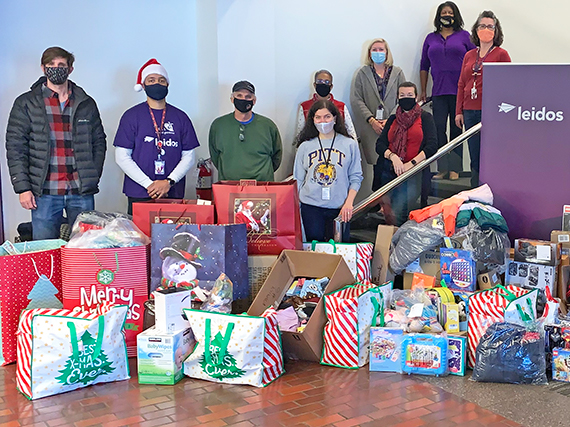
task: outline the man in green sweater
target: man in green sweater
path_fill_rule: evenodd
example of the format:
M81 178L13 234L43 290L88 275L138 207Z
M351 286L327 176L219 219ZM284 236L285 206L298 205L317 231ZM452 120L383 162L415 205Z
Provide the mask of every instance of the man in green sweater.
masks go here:
M235 108L234 112L217 118L211 125L209 135L209 148L211 159L218 171L220 180L254 179L260 181L274 181L274 172L280 166L282 155L282 144L280 135L276 125L273 121L252 111L256 101L254 85L247 81L239 81L232 87L232 94L230 98Z

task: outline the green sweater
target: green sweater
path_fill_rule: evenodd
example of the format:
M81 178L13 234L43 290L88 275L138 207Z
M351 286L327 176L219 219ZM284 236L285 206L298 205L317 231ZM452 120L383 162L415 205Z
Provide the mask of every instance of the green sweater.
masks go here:
M274 181L274 171L278 169L282 156L282 144L280 135L276 125L272 120L255 113L252 121L247 124L241 124L235 119L234 114L231 113L218 118L212 123L209 134L209 150L212 161L219 173L219 180L226 180L255 179L259 181ZM244 140L240 141L240 133L244 134ZM244 130L240 132L240 125Z

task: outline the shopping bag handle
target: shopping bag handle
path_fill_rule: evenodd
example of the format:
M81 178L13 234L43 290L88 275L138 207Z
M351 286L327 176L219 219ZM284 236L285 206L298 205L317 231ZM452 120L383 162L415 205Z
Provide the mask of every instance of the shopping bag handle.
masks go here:
M378 302L377 298L372 298L372 304L374 308L373 317L375 326L385 327L384 310L384 303L382 298L382 303ZM380 322L379 326L377 319L379 314L380 316Z
M517 298L517 296L505 288L503 285L499 284L493 288L491 289L495 292L497 292L497 288L498 288L504 291L507 295L504 296L510 301L512 301Z
M104 327L105 323L104 316L98 316L98 334L96 342L95 349L93 355L93 360L97 359L100 354L103 340L104 332ZM79 357L78 341L77 336L76 327L74 322L68 321L67 325L70 331L70 337L73 355L74 359L80 358Z
M211 357L211 352L210 348L211 340L211 319L207 318L205 322L205 351L204 355L206 364L210 365L212 364ZM235 323L229 322L222 340L222 344L220 348L220 352L218 355L218 365L224 359L232 332L235 326Z
M314 252L316 248L316 245L320 242L317 240L313 240L311 243L311 251L313 251ZM331 239L327 242L333 246L333 253L336 253L336 244L334 240L332 239Z
M528 323L533 321L535 317L530 315L534 313L533 312L532 302L530 298L526 298L526 302L530 311L531 314L529 314L525 313L520 304L517 303L516 306L519 313L523 322Z

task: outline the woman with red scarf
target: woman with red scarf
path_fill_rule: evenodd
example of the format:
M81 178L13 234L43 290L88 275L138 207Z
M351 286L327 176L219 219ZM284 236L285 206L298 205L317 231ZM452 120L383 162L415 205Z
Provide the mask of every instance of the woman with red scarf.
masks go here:
M395 114L389 117L383 130L376 143L376 151L380 156L376 165L373 186L374 191L392 180L428 157L432 156L437 150L437 134L434 120L431 114L422 110L416 101L417 95L417 86L411 82L404 82L398 86L398 107ZM383 198L382 203L384 214L388 224L401 226L407 220L410 211L416 209L421 191L421 174L416 174L395 188Z

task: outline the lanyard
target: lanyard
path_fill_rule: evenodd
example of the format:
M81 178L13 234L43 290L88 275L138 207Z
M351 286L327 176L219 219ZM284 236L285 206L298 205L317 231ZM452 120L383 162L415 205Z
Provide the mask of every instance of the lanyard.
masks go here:
M474 75L475 75L479 74L482 68L483 64L484 61L494 48L494 45L485 55L482 59L479 55L480 51L480 48L477 49L477 57L474 65L473 68Z
M336 137L336 132L335 132L331 145L329 149L328 158L326 158L325 163L326 166L328 166L330 162L331 154L334 144ZM320 146L321 151L323 156L323 158L325 158L325 154L323 146L321 141L320 136L317 136Z
M150 114L157 137L157 147L160 155L162 151L162 146L163 144L161 140L161 135L164 128L165 117L166 113L166 105L164 109L163 108L161 123L160 128L158 128L155 118L151 108L149 104L149 110Z

